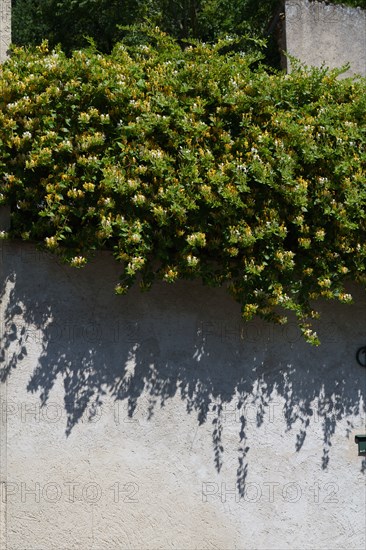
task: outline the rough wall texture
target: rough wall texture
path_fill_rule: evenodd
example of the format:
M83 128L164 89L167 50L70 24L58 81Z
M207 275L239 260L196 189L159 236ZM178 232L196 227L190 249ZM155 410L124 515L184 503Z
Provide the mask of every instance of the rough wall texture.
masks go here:
M308 65L320 66L324 63L328 67L334 68L341 67L350 62L350 69L345 75L359 74L366 77L366 10L305 0L287 0L285 5L286 51ZM290 70L290 64L288 60L288 67Z
M54 258L36 252L31 246L4 244L0 250L2 367L1 402L1 496L1 550L144 549L354 549L365 549L366 462L357 452L354 435L365 432L366 369L357 364L354 351L365 343L366 291L357 288L354 306L325 304L319 331L323 344L315 349L302 341L294 324L276 328L263 322L240 323L239 308L222 290L206 289L195 283L156 286L150 293L131 292L126 298L113 295L113 286L118 279L118 265L106 254L100 254L92 264L79 271L58 264Z
M0 0L0 63L4 61L6 57L9 46L11 41L11 0Z

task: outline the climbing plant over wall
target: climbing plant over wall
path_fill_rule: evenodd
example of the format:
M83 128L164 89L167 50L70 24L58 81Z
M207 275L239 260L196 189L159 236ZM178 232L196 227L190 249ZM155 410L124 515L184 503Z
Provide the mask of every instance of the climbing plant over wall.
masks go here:
M310 321L317 316L313 301L319 298L352 301L343 284L349 279L366 282L366 82L361 79L339 79L337 70L296 68L290 75L270 72L258 65L258 57L237 52L224 41L212 46L198 43L183 50L160 30L144 30L135 46L133 39L116 45L111 55L102 55L92 48L74 52L70 59L59 49L49 51L46 42L34 50L16 49L0 71L2 94L0 100L0 204L10 205L12 214L9 237L39 242L75 267L83 267L96 249L110 249L121 264L121 280L115 291L123 295L136 281L146 289L157 279L168 281L198 278L208 285L225 286L241 306L244 319L256 316L284 324L288 311L294 311L306 340L319 343Z

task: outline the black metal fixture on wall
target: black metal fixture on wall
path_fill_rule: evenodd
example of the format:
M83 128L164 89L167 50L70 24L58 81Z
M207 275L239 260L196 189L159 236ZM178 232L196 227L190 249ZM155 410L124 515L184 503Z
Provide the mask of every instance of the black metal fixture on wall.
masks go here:
M366 434L355 435L355 443L358 444L358 456L366 457ZM356 359L359 365L363 367L366 367L366 346L362 346L357 350L356 355Z
M359 444L358 445L358 455L361 456L366 456L366 434L362 434L364 435L356 435L355 438L355 443Z
M366 346L365 346L358 348L356 355L356 359L359 365L365 367L366 367Z

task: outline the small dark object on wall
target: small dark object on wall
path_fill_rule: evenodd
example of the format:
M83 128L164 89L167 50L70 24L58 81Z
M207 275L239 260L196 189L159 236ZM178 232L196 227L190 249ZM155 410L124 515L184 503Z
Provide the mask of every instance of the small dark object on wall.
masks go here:
M355 438L355 443L359 444L358 445L358 455L361 456L366 456L366 434L362 435L356 435Z
M366 367L366 346L363 346L357 350L356 357L356 359L359 365L365 367ZM361 358L363 354L363 360L362 362Z

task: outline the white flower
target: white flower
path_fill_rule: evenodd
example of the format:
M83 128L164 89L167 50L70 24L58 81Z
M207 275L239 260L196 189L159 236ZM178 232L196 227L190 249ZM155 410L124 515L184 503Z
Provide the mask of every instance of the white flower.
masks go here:
M187 258L187 262L189 266L193 267L197 265L199 261L198 258L192 255L188 255Z
M152 150L151 149L150 154L153 158L161 158L163 155L161 150Z

